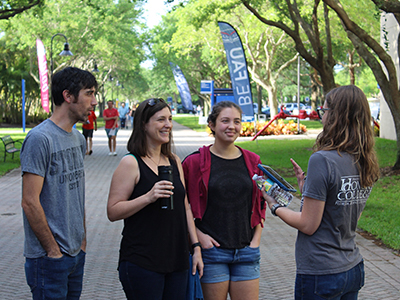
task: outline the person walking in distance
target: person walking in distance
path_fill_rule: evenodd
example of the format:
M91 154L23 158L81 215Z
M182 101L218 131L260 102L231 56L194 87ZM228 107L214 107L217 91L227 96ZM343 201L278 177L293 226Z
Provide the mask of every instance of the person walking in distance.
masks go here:
M120 122L120 127L121 129L128 128L128 124L126 124L127 115L129 114L129 108L130 107L126 106L125 102L121 102L119 107L118 110Z
M114 156L118 155L117 154L116 149L116 138L118 130L118 117L119 115L118 110L113 107L114 104L112 100L108 100L107 103L108 108L106 108L103 112L103 117L106 122L105 125L105 130L108 138L109 156L113 155Z
M95 112L93 111L95 110L91 111L87 121L82 124L82 133L84 136L86 140L86 155L90 155L94 152L92 150L93 140L92 142L93 136L93 131L97 131L97 118Z
M95 96L97 85L95 77L89 72L77 68L69 67L54 74L52 81L52 96L54 103L54 110L52 116L31 130L27 135L21 148L22 202L24 229L25 234L24 255L26 257L25 270L27 282L30 287L33 299L79 299L82 290L86 245L85 214L85 183L84 160L86 149L86 143L82 134L72 126L77 122L86 122L89 115L97 103Z

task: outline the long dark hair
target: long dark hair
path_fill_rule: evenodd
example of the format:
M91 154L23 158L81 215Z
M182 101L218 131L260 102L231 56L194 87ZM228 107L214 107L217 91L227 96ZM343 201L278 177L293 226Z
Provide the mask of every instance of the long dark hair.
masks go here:
M346 152L354 156L360 175L360 182L362 187L372 186L379 178L379 167L374 149L375 142L373 132L371 115L369 105L366 97L362 90L353 85L349 85L336 88L329 92L326 96L326 102L329 109L326 115L323 130L319 135L314 146L314 151L323 150L334 150Z
M131 153L143 157L148 154L148 148L145 129L145 124L147 124L152 116L159 111L167 107L171 110L167 103L163 99L159 98L154 98L143 101L136 109L134 120L134 127L131 135L129 140L127 144L127 150ZM169 134L169 142L161 146L161 153L169 158L174 159L172 152L172 130Z

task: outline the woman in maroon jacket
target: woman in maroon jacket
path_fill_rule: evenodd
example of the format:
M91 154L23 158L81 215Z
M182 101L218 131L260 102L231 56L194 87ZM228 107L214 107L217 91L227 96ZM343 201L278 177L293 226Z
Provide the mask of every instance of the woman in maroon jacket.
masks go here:
M259 248L262 228L265 217L265 208L261 193L252 179L253 174L261 174L257 166L261 162L259 156L249 151L237 147L233 144L241 132L241 108L233 102L224 101L216 104L208 118L208 124L215 138L214 144L203 147L186 158L183 165L188 198L194 215L198 238L203 249L202 253L205 266L201 281L205 300L213 300L226 299L229 292L231 299L258 299L259 291L259 269L260 253Z

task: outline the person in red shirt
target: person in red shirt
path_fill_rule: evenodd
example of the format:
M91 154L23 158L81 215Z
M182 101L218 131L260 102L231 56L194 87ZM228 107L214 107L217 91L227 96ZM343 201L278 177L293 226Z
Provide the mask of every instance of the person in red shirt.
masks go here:
M93 153L92 148L92 144L93 144L92 140L93 136L93 130L97 131L97 118L94 112L94 110L93 109L90 113L86 122L82 124L82 133L84 136L86 140L86 155L90 155Z
M110 157L111 155L115 156L117 155L116 148L116 137L118 129L118 120L119 114L117 109L113 107L114 104L112 100L107 101L108 108L103 111L103 117L106 122L105 125L105 129L108 137L109 155Z

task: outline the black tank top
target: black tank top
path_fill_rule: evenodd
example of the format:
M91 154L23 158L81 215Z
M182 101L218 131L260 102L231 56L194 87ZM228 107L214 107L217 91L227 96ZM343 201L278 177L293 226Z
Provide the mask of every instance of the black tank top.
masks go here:
M170 163L173 167L174 193L173 197L174 203L174 210L162 210L160 207L160 199L148 205L138 212L130 217L124 220L124 227L122 233L122 238L120 252L120 261L128 261L151 271L163 273L168 273L176 271L182 271L189 268L189 258L188 235L186 214L184 202L185 196L185 190L180 178L179 171L175 162L170 159ZM135 156L138 162L140 173L140 179L133 192L130 199L134 199L150 191L154 184L159 181L158 177L143 161L139 156Z
M217 156L211 153L211 168L208 189L207 207L202 220L196 219L196 226L203 232L208 234L212 237L217 240L221 248L236 249L240 249L249 245L253 236L254 232L251 227L252 199L252 193L253 185L244 160L243 155L235 159L225 159Z

